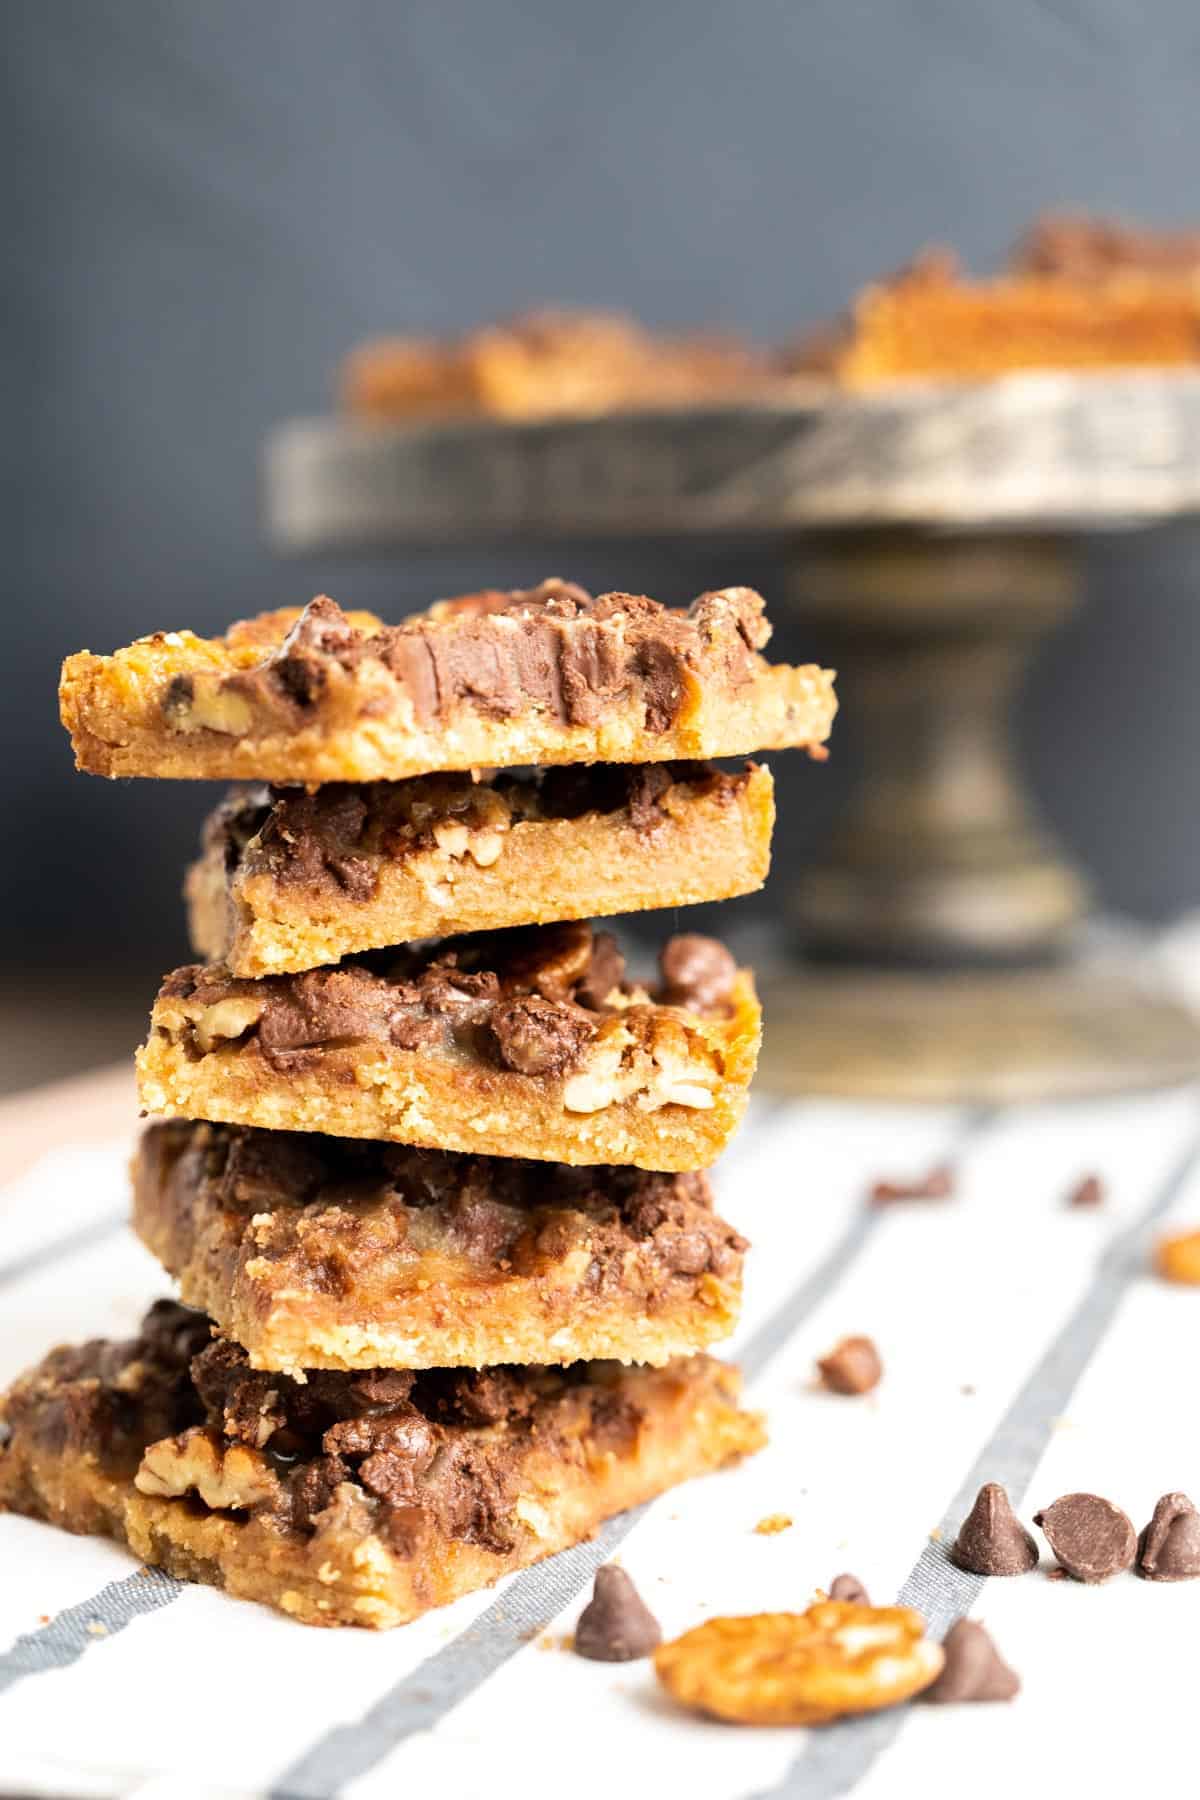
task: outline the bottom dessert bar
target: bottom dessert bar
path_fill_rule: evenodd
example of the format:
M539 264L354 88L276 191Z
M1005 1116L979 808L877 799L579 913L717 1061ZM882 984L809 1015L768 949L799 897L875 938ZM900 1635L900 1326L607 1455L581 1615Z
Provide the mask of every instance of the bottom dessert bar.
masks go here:
M185 1302L202 1310L263 1369L485 1366L607 1359L658 1365L707 1347L734 1330L740 1301L744 1240L713 1212L708 1176L476 1157L363 1141L171 1120L144 1131L133 1166L133 1226L178 1283Z
M656 1370L587 1362L564 1369L520 1368L312 1374L307 1381L253 1372L240 1348L216 1338L203 1315L164 1300L151 1308L136 1339L58 1348L16 1382L0 1404L0 1508L122 1541L147 1564L269 1604L308 1624L395 1626L591 1536L605 1519L695 1475L711 1471L762 1447L762 1421L738 1407L738 1373L700 1354Z

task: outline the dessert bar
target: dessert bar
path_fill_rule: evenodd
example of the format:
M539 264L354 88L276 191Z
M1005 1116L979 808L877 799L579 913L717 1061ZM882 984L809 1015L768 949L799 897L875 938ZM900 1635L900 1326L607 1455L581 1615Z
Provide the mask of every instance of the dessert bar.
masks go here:
M272 613L232 627L224 638L205 641L188 632L159 632L107 657L81 651L63 664L59 706L81 769L95 774L260 780L284 784L392 780L433 772L531 764L632 763L743 755L767 748L806 747L818 755L835 713L831 673L814 666L769 665L759 653L771 635L760 595L740 587L703 595L684 611L620 592L595 598L572 585L552 580L529 592L476 594L440 604L391 628L318 598L302 612Z
M133 1228L181 1287L183 1299L211 1316L222 1332L243 1345L254 1368L286 1370L544 1364L606 1359L659 1365L729 1335L736 1324L745 1241L713 1212L709 1179L702 1173L660 1174L624 1167L571 1168L551 1163L465 1156L372 1142L177 1121L151 1125L142 1136L133 1169Z
M654 336L628 317L604 313L543 310L484 327L458 340L398 336L364 343L346 359L341 382L343 406L351 413L365 418L411 422L423 419L483 416L513 419L596 414L620 408L697 403L746 391L764 378L764 360L747 345L716 334Z
M716 1158L743 1115L760 1042L760 1012L751 977L716 940L686 934L668 941L660 956L660 982L653 990L626 979L624 958L611 935L576 921L370 953L329 968L244 982L221 964L180 968L163 982L137 1062L139 1102L148 1113L568 1163L630 1163L649 1170L705 1168Z
M213 814L206 828L203 855L187 875L190 933L197 953L243 977L299 971L337 961L347 954L430 937L717 900L760 888L768 869L774 806L771 773L755 764L733 774L702 763L654 763L495 773L477 781L465 773L416 777L404 782L235 791Z
M848 387L869 388L903 379L977 380L1026 369L1106 369L1194 365L1200 362L1200 234L1143 231L1102 220L1048 217L1038 222L1018 246L1005 273L988 280L971 279L950 250L926 250L899 274L863 289L846 318L803 339L787 360L795 371L830 375Z
M737 1373L700 1355L657 1370L584 1363L568 1368L314 1374L306 1381L252 1372L238 1347L210 1337L208 1320L169 1301L152 1307L136 1340L57 1348L16 1383L0 1405L0 1508L124 1542L141 1561L276 1607L308 1624L395 1626L592 1535L603 1520L689 1477L715 1469L761 1446L762 1423L737 1407Z

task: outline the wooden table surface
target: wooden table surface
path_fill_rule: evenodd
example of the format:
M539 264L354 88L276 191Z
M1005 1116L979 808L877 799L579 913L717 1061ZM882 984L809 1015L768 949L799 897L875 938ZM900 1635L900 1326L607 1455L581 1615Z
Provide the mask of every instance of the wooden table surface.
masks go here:
M133 1132L137 1116L132 1060L128 1060L76 1077L10 1095L0 1101L0 1184L15 1180L43 1154L63 1143L99 1142Z

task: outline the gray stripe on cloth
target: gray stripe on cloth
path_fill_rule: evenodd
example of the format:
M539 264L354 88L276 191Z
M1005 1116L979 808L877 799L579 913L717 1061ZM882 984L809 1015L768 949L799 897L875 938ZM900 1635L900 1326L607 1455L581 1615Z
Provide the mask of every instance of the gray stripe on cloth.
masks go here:
M1098 1261L1093 1277L1065 1324L1039 1359L998 1425L965 1474L940 1521L938 1541L927 1541L897 1594L898 1603L916 1607L929 1621L931 1635L939 1638L970 1609L983 1587L984 1578L955 1568L947 1551L981 1484L993 1480L1005 1486L1016 1508L1020 1505L1064 1409L1107 1332L1129 1285L1145 1268L1145 1237L1186 1185L1200 1161L1200 1137L1196 1135L1145 1208L1125 1230L1117 1232ZM848 1719L813 1733L778 1785L755 1796L753 1800L834 1800L851 1792L903 1729L909 1709L900 1707L857 1720Z
M486 1682L578 1596L654 1503L648 1502L609 1521L592 1541L572 1548L526 1570L464 1632L405 1676L356 1722L331 1729L285 1771L270 1791L270 1800L326 1800L373 1769L407 1738L432 1728ZM884 1216L880 1208L859 1206L845 1231L820 1263L746 1341L737 1358L749 1377L757 1376L849 1269ZM973 1110L946 1152L954 1155L991 1115ZM775 1105L758 1120L759 1128L796 1119L798 1105ZM745 1149L759 1148L761 1136Z
M123 1209L106 1214L74 1231L26 1253L10 1262L0 1265L0 1289L12 1286L73 1255L96 1247L127 1225L128 1213Z
M0 1695L27 1677L67 1667L81 1659L86 1651L127 1627L135 1619L152 1613L173 1602L183 1592L183 1584L155 1569L144 1568L127 1577L108 1584L93 1597L57 1614L44 1626L17 1639L9 1650L0 1655Z

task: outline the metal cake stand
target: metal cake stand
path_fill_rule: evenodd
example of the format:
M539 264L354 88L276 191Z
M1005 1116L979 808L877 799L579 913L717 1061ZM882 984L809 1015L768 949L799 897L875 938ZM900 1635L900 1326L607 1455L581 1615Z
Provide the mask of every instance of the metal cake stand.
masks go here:
M1009 723L1010 699L1039 641L1077 605L1083 534L1149 525L1200 510L1200 374L1029 375L958 388L913 385L871 398L797 384L768 402L517 424L475 420L397 429L326 418L283 425L267 444L266 517L273 545L288 553L570 536L762 539L778 549L786 597L820 623L835 648L844 723L858 741L862 771L840 825L789 901L803 952L772 978L763 1078L780 1091L988 1101L1094 1092L1189 1078L1200 1072L1200 1026L1156 976L1152 956L1126 933L1094 929L1089 883L1042 826L1018 776Z

